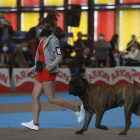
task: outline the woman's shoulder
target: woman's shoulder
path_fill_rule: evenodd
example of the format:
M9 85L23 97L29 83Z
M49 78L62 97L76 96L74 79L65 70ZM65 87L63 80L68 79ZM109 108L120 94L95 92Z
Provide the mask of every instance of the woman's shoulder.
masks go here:
M58 38L54 35L55 36L52 36L49 42L50 45L59 44L59 42Z
M57 38L54 34L50 40L51 42L55 41L53 42L59 42L58 38Z

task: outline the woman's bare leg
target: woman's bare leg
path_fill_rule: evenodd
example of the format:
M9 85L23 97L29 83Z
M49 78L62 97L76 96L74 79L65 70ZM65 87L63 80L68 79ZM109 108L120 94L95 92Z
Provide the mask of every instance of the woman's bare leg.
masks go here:
M78 107L74 105L62 98L59 98L55 97L55 80L51 80L51 81L42 82L43 88L46 96L49 102L55 104L68 108L76 112L80 110L79 109Z
M36 80L34 86L32 94L33 104L34 116L33 120L34 124L38 124L39 116L41 108L40 99L39 99L43 89L42 83L41 83Z

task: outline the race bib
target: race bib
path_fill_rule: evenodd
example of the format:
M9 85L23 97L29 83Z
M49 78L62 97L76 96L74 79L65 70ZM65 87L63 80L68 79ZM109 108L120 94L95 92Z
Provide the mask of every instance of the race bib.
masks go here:
M61 52L59 47L57 47L56 50L57 54L60 55L61 55Z

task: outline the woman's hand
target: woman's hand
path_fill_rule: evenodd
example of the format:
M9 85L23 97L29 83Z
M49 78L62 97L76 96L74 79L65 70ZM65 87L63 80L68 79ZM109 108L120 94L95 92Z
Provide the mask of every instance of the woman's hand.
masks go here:
M31 70L29 70L26 72L27 76L30 76L32 74Z
M49 65L46 65L45 69L48 71L49 71L53 68Z

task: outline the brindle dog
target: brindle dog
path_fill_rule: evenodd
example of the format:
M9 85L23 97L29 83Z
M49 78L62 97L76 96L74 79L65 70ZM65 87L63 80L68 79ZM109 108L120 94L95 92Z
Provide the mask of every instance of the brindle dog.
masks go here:
M140 87L139 85L137 86L126 84L115 85L105 86L96 85L89 83L86 79L82 78L74 78L70 80L69 85L69 94L76 96L80 96L79 97L83 102L84 108L86 112L85 120L83 128L79 131L76 132L76 134L81 134L85 131L87 131L88 126L94 113L96 114L96 120L95 124L96 128L102 129L104 130L108 130L108 127L104 126L100 124L105 111L120 106L120 107L124 106L125 116L125 126L124 131L121 132L120 135L126 135L129 128L131 124L131 117L132 113L136 114L136 115L140 116L140 96L138 88Z

